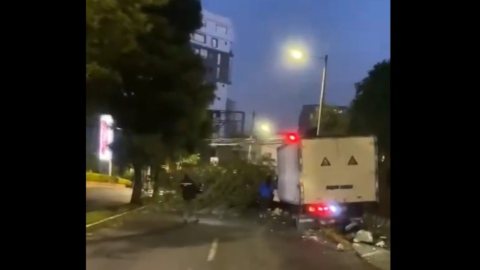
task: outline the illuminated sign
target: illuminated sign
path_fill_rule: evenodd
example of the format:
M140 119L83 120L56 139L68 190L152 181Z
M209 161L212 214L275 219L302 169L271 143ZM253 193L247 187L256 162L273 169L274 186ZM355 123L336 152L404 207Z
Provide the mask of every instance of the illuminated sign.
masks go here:
M109 150L109 145L113 142L114 134L112 126L113 126L113 119L111 115L101 115L100 120L99 153L99 159L105 161L111 161L112 157L112 153L110 149Z

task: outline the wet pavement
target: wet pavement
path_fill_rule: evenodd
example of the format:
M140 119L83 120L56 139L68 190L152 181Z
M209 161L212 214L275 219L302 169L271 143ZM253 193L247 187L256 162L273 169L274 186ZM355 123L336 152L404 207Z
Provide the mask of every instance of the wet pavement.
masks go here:
M335 250L337 245L320 236L306 237L290 225L277 220L259 221L254 218L234 218L220 219L214 216L203 216L199 224L182 224L177 216L158 213L146 213L126 219L124 223L115 228L102 229L87 237L87 270L105 270L109 269L124 270L243 270L247 269L254 270L350 270L372 270L377 269L359 257L352 251L344 252Z

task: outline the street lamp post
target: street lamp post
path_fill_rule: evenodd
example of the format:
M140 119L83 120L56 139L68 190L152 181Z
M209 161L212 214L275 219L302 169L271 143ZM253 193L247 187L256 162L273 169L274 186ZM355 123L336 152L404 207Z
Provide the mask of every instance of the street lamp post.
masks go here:
M320 132L321 115L322 111L323 104L324 100L324 97L326 82L327 69L328 55L324 56L326 57L320 58L324 60L324 65L322 73L322 79L320 93L318 111L318 116L317 114L318 119L317 120L317 124L316 135L319 136Z
M324 64L322 72L322 78L320 91L319 100L318 114L316 134L318 137L320 133L321 116L324 100L324 96L326 84L327 69L328 55L325 55L325 57L318 57L318 58L323 60ZM290 53L291 57L295 59L295 60L299 60L303 58L303 54L302 51L298 50L294 49L296 50L291 50Z

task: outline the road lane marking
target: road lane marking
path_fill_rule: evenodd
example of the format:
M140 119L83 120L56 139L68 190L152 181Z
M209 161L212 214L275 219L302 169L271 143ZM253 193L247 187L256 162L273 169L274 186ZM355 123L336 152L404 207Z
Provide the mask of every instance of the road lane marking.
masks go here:
M131 212L145 208L145 206L141 206L143 207L136 208L132 210L126 212L113 216L107 218L96 222L92 223L86 225L86 228L102 223L106 221L114 219L127 214Z
M215 238L213 241L211 246L209 252L207 259L207 261L212 261L215 257L218 246L218 238Z

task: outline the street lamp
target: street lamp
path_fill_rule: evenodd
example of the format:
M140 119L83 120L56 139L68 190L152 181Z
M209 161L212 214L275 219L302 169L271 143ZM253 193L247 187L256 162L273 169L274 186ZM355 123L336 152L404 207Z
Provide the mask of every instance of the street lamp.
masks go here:
M252 121L252 132L250 136L251 141L248 148L248 160L251 161L252 147L252 143L257 140L253 138L255 137L254 136L260 139L270 139L273 135L273 133L275 129L271 122L267 120L255 120L255 114L253 114Z
M254 133L259 137L266 138L270 138L275 130L275 128L273 124L270 121L266 119L262 119L262 120L255 121L254 125L255 125Z
M303 53L299 50L293 49L295 50L290 50L290 53L291 57L297 60L301 59L302 57L303 59Z
M265 133L270 133L271 130L269 125L267 124L263 124L260 126L260 130Z
M317 123L316 135L319 136L320 130L320 126L321 116L324 99L324 94L326 85L327 65L328 59L328 55L325 55L325 57L316 57L319 59L323 60L324 64L322 72L322 77L320 93L319 98L318 116ZM291 57L296 60L299 60L303 58L303 52L297 49L291 49L290 52Z

